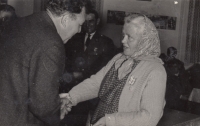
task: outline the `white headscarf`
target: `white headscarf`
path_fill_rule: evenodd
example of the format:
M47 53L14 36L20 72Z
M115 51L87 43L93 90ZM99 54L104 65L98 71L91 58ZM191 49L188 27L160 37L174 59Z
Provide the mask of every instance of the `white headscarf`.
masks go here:
M147 60L151 59L151 60L156 58L157 60L160 53L160 42L157 30L152 22L145 16L144 17L144 22L145 24L143 33L142 37L138 43L138 51L134 51L136 52L131 56L127 58L127 56L123 54L115 63L115 69L118 69L118 78L121 79L128 74L131 70L132 64L133 64L135 60Z

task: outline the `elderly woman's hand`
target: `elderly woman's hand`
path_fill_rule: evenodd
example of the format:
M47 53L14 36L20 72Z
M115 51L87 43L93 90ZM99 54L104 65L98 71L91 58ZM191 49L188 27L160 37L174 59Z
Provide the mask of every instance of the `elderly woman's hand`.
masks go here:
M106 126L106 119L107 118L103 117L97 121L98 122L93 125L94 126Z
M60 119L62 120L65 116L67 114L70 112L73 105L72 104L70 95L67 93L63 93L59 94L61 102L61 107L60 112L61 110L60 115Z

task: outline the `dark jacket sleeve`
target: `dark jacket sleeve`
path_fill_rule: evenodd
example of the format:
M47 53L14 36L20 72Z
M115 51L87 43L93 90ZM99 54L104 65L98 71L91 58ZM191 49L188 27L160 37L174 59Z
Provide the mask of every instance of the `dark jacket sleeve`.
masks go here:
M65 51L56 46L51 46L50 48L45 50L40 48L40 47L36 49L32 55L30 63L29 78L29 101L30 99L29 109L37 118L43 121L48 125L50 125L54 126L59 125L60 121L60 99L58 94L60 76L62 75L64 68L64 63L63 52Z

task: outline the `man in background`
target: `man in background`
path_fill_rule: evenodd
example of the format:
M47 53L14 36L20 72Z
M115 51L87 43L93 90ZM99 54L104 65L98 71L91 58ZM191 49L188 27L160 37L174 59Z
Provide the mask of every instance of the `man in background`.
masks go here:
M191 90L190 81L190 77L189 73L185 70L183 62L176 58L178 50L174 47L169 47L167 50L167 55L163 54L159 57L164 61L164 66L167 74L167 78L166 93L165 97L166 99L166 108L175 109L181 111L187 111L187 101L190 93L192 89Z
M65 63L64 59L65 55L64 44L75 34L81 31L81 25L84 23L86 14L86 3L82 0L50 0L47 6L47 11L31 15L14 21L8 25L3 32L0 41L0 102L1 100L0 109L0 126L12 126L17 125L22 126L35 125L39 126L46 125L58 126L60 122L60 110L59 85L59 80L63 73Z
M95 10L91 9L90 9L87 14L85 24L84 22L83 28L83 32L77 34L71 39L69 41L65 46L66 50L66 70L64 75L63 76L63 80L62 85L60 88L60 92L67 92L73 87L85 79L90 77L92 74L96 74L101 68L107 64L107 63L115 54L116 49L111 39L105 36L100 34L98 31L98 26L100 22L99 16L97 12ZM87 116L89 111L97 105L98 100L91 100L93 101L89 101L83 102L72 108L72 111L66 117L65 121L68 126L82 126L86 124L86 122Z
M0 35L2 33L4 29L6 24L7 24L11 21L17 18L17 15L16 15L14 7L11 6L6 4L2 4L2 6L0 3Z
M104 35L101 35L98 31L98 26L100 22L100 20L98 14L95 10L91 9L88 13L86 17L86 20L83 26L83 32L79 33L72 37L67 44L65 44L67 64L66 65L66 77L64 74L64 81L68 83L67 85L68 87L70 83L71 85L70 89L71 88L85 79L89 77L93 74L96 74L102 67L106 65L109 60L115 55L116 48L111 39ZM71 77L69 77L69 73L71 73ZM70 78L72 79L67 79Z

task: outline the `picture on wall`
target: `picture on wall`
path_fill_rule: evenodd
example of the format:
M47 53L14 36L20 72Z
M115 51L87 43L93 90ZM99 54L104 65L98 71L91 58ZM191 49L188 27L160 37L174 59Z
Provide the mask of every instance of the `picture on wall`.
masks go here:
M123 11L114 11L108 10L107 15L107 23L109 23L119 25L123 25L124 23L125 12Z
M161 29L174 30L176 29L176 17L167 16L155 15L145 14L154 24L157 29ZM129 15L132 14L137 14L139 13L132 12L116 11L114 11L108 10L107 17L107 23L110 23L118 25L123 25L124 23L124 17Z
M125 16L126 16L134 14L136 15L140 13L130 12L125 12Z
M152 23L153 22L157 29L161 29L174 30L176 29L176 17L165 16L155 15L147 15L148 18L151 19Z

